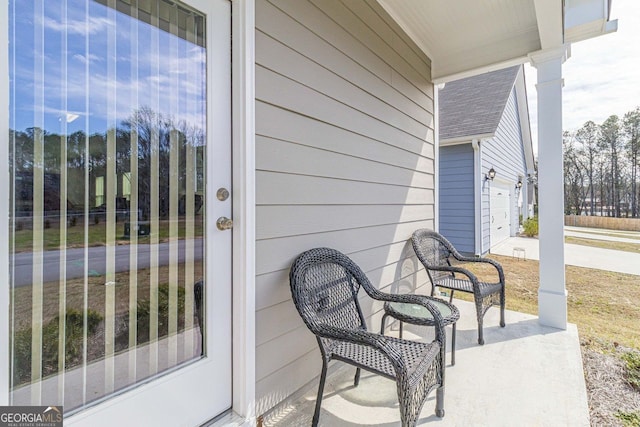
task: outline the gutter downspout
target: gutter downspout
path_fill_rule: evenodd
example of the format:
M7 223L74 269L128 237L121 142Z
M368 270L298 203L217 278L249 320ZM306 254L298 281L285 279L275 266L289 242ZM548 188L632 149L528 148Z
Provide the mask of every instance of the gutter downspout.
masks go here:
M474 190L474 214L475 224L474 228L475 252L476 256L482 256L482 228L481 230L482 220L481 216L482 210L482 199L481 195L482 191L482 182L480 141L477 139L472 139L472 147L474 151L474 162L473 160L474 168L473 174Z

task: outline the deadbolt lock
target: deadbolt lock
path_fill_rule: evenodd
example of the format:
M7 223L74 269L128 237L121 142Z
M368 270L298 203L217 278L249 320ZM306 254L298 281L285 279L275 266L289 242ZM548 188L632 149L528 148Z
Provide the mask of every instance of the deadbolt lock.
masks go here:
M222 231L232 229L233 227L233 221L230 219L226 217L219 217L216 223L218 229Z
M229 191L225 188L219 188L216 194L218 200L223 201L227 200L228 199L230 195Z

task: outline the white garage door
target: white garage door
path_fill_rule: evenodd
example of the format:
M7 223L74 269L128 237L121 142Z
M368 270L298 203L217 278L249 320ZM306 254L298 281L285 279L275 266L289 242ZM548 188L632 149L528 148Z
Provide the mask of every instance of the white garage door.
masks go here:
M510 236L510 225L511 221L510 214L510 192L508 184L502 184L497 182L493 182L491 187L490 196L490 243L492 247Z

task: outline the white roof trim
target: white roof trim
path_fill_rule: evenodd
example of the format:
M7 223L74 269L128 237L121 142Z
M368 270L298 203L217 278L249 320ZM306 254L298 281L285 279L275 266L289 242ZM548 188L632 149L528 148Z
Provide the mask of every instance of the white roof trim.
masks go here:
M551 48L564 44L563 17L563 2L555 0L534 0L534 5L536 14L541 50L545 50Z
M617 20L609 21L610 13L611 0L566 0L565 5L565 42L573 43L617 31L618 24Z
M487 134L470 135L459 137L444 140L440 139L439 146L447 146L463 144L470 143L475 139L480 140L491 138L495 136L495 133L485 133Z
M433 84L445 84L449 82L479 75L494 71L495 71L530 62L528 56L522 56L506 61L494 63L490 65L472 69L449 75L442 77L433 78Z
M516 78L515 86L518 111L520 121L523 147L527 171L534 170L534 157L531 132L529 111L528 106L524 71L524 67L521 67Z

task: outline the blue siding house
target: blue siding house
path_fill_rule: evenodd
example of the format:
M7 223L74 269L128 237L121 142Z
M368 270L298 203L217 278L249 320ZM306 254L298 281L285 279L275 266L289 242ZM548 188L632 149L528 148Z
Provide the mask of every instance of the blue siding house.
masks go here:
M515 66L449 83L439 91L439 218L440 232L451 241L459 251L470 254L482 255L490 251L491 247L516 234L519 227L519 216L525 219L532 215L533 205L533 186L529 184L529 177L535 173L523 66Z

